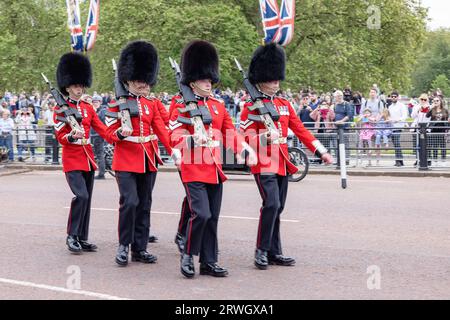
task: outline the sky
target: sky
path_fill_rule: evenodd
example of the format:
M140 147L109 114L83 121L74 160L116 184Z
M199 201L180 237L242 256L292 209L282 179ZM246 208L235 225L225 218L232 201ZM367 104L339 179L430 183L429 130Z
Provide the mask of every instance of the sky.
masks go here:
M443 27L450 28L450 0L422 0L422 5L425 7L429 7L429 17L432 20L428 24L429 28L433 30L438 29L436 28Z

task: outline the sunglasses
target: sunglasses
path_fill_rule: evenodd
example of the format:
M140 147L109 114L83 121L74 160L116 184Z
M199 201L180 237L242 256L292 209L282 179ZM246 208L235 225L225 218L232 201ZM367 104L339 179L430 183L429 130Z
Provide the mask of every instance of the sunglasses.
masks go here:
M420 101L427 101L427 99L420 99Z
M397 96L392 96L393 99L397 99L399 97Z

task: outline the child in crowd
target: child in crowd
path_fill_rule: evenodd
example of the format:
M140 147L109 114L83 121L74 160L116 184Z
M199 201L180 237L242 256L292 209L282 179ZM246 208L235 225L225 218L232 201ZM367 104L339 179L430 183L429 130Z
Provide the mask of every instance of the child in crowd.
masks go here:
M373 148L372 139L375 135L374 125L376 124L376 119L373 115L371 110L367 108L363 112L363 114L359 117L358 121L360 124L362 129L360 132L360 144L362 145L363 149L362 153L367 155L368 162L368 166L371 166L371 156L372 152L371 149ZM362 159L361 162L362 164Z
M387 148L389 147L389 139L392 134L392 130L386 128L388 128L392 126L390 119L390 116L389 111L386 107L382 112L380 117L377 123L377 127L375 139L375 146L378 150L376 151L377 161L376 159L377 165L378 166L379 165L381 152L380 148L381 148L382 141L386 149Z

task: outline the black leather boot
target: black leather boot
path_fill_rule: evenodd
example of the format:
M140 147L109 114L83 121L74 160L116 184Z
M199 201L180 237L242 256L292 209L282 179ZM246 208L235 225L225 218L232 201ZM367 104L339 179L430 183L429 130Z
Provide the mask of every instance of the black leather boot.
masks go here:
M94 244L88 242L84 240L79 240L79 242L81 246L83 251L89 252L93 252L97 251L98 247Z
M79 241L78 242L78 237L76 236L69 235L66 240L66 243L70 252L74 254L78 254L82 253L82 247Z
M115 260L118 265L121 266L126 266L128 263L129 246L128 245L124 245L120 244L118 249L117 252Z
M177 246L180 253L183 253L184 251L184 237L179 233L177 233L174 241Z
M200 275L210 275L216 277L225 277L229 274L226 268L221 267L216 263L202 263L200 266Z
M132 261L146 263L154 263L157 261L157 257L156 256L151 254L144 250L142 251L136 252L132 252Z
M180 268L181 272L185 277L190 278L194 277L195 275L195 270L194 263L192 255L184 254L182 254L181 259L181 264Z
M156 243L158 241L158 237L154 235L149 235L149 236L148 242L151 243Z
M268 262L267 251L256 249L255 256L255 260L254 262L256 267L261 270L266 270L268 266Z
M275 255L273 256L269 255L268 260L270 265L288 266L292 266L296 263L295 259L290 257L286 257L282 255Z

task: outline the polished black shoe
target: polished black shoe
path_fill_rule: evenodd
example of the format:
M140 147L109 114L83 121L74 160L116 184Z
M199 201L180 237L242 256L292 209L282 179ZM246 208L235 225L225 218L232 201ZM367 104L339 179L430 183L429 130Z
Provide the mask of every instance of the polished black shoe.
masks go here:
M129 246L127 245L119 245L119 248L118 248L115 260L118 265L121 266L126 266L128 263Z
M255 260L254 262L256 267L261 270L266 270L268 266L268 262L267 251L262 251L264 250L257 249L255 253Z
M210 264L202 263L200 266L200 275L208 275L216 277L225 277L229 274L226 268L221 267L216 263Z
M185 277L190 278L194 277L195 276L195 272L194 261L192 255L184 254L182 254L181 259L181 264L180 268L181 272Z
M79 240L79 242L81 246L83 251L90 252L96 252L98 248L95 244L90 243L84 240Z
M158 237L157 237L154 235L149 235L149 237L148 242L151 243L156 243L158 241Z
M82 247L79 241L78 242L78 237L69 235L66 240L66 243L70 252L74 254L80 254L82 251Z
M270 265L288 266L292 266L296 263L295 259L290 257L286 257L282 255L276 255L274 256L269 256L268 259Z
M99 180L105 180L105 178L106 180L105 175L97 175L97 177L96 175L94 179Z
M144 250L143 251L137 252L132 252L132 261L146 263L154 263L157 261L157 257L156 256L151 254Z
M178 233L177 233L174 241L177 246L180 253L183 253L184 251L184 239L182 235Z

